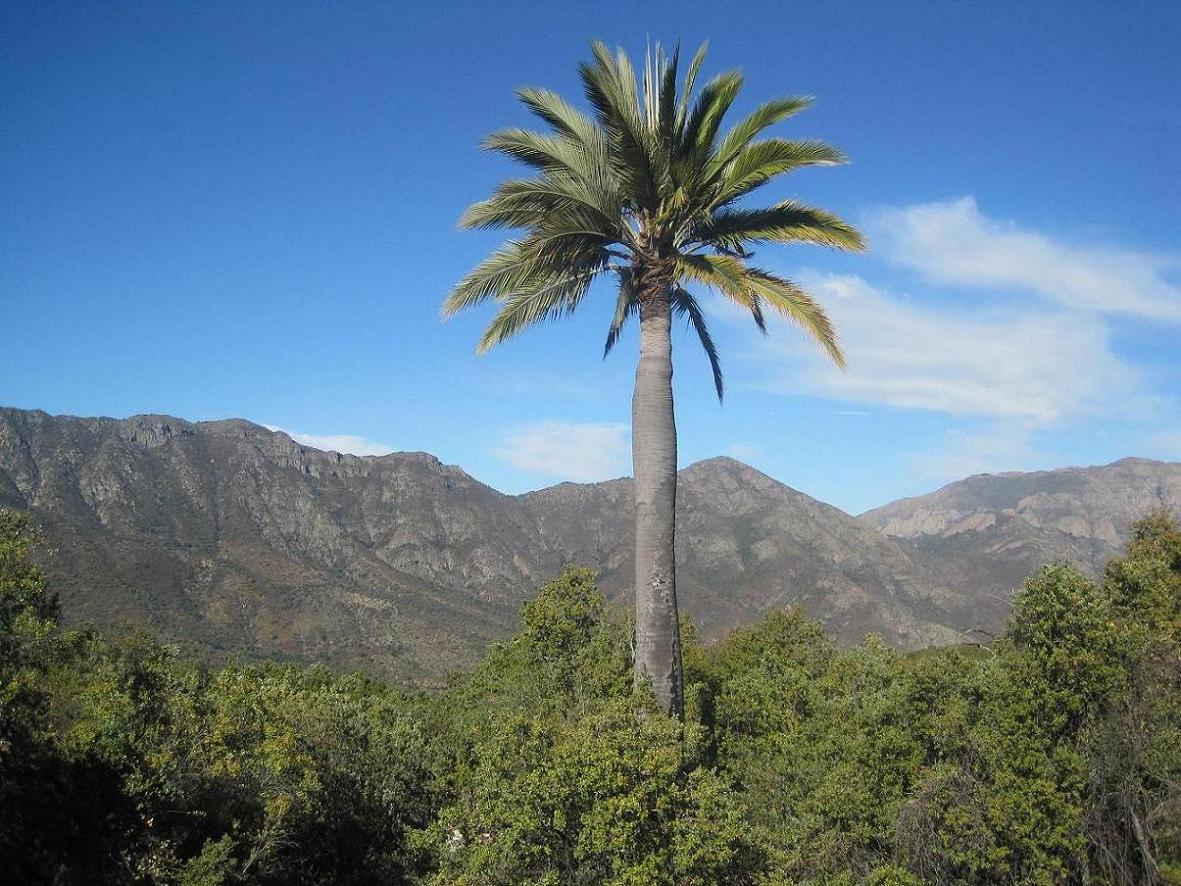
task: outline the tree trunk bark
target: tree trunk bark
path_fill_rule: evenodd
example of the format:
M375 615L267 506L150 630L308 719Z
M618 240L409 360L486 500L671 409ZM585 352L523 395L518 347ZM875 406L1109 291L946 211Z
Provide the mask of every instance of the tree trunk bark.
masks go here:
M640 308L640 353L633 399L632 432L634 487L636 579L635 674L638 683L650 685L660 705L673 716L683 717L682 662L675 580L675 507L677 476L677 447L672 388L671 305L667 288L642 300Z

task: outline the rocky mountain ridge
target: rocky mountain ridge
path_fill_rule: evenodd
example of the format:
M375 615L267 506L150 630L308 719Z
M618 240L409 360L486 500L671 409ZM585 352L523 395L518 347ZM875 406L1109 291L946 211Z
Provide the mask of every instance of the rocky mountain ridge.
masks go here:
M1007 611L1011 589L1039 565L1053 559L1068 560L1093 575L1100 574L1106 561L1118 554L1133 523L1149 511L1161 508L1181 518L1181 464L1129 457L1104 466L1069 467L1048 471L972 476L924 496L900 500L862 514L859 519L901 543L935 583L952 587L976 588L975 609L958 611L961 624L965 619L994 625Z
M630 480L559 485L521 496L507 496L423 452L360 457L316 450L244 420L192 423L166 416L76 418L0 407L0 505L29 509L44 526L54 552L44 562L70 620L108 628L137 623L211 657L278 657L374 670L414 682L430 682L476 658L488 643L511 632L522 601L567 563L596 567L609 598L628 599L631 567ZM683 469L678 506L678 574L682 604L706 637L717 637L775 607L798 604L846 643L873 631L906 648L956 641L966 627L1003 617L1007 599L993 580L982 594L975 583L988 557L1016 542L1013 572L1060 536L993 536L1000 526L1025 526L1000 509L991 524L978 498L948 489L853 518L732 459L712 459ZM931 560L943 556L948 539L964 547L954 568ZM1132 512L1143 499L1134 497L1120 512ZM1085 525L1108 525L1090 512ZM1042 512L1028 503L1015 512Z

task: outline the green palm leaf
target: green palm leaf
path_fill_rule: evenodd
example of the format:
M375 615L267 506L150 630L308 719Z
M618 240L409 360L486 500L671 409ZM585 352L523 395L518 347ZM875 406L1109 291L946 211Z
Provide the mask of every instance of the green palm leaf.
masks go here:
M639 311L639 303L637 299L635 290L630 281L630 275L623 273L617 297L615 312L609 329L604 349L604 359L608 355L617 343L623 328L629 319Z
M709 208L726 206L747 195L776 177L805 167L838 165L845 162L845 156L838 150L821 142L766 139L751 144L740 151L716 177L716 194Z
M866 245L862 233L832 213L794 201L785 201L766 209L732 209L719 212L695 230L694 240L704 244L718 244L729 250L742 250L746 244L761 242L775 242L784 243L803 242L851 251L863 251Z
M672 306L676 313L687 316L698 337L710 363L716 392L719 402L723 401L724 391L724 381L718 352L705 320L704 315L695 299L683 288L675 288L672 293Z
M787 97L767 102L761 105L746 118L733 127L719 146L708 173L712 175L714 171L723 169L765 129L794 115L807 108L814 100L809 97Z
M667 298L671 308L693 326L715 369L715 382L721 391L716 346L689 285L711 287L749 313L764 332L767 306L802 326L839 365L845 360L828 317L813 298L791 282L747 265L756 246L801 243L854 251L866 248L860 232L831 212L790 200L763 207L742 205L742 200L776 177L803 167L843 163L841 152L823 143L761 136L811 105L809 97L782 97L761 104L722 133L722 125L743 84L741 73L727 71L696 87L707 47L700 47L685 68L680 84L680 47L667 54L657 45L638 72L626 55L597 42L579 70L589 114L549 90L523 87L516 95L547 131L513 128L494 132L483 145L531 168L534 177L504 181L489 199L472 204L459 221L462 227L518 230L518 234L462 278L443 304L444 317L491 300L501 305L479 344L481 353L535 323L562 316L582 303L594 278L611 269L620 281L604 351L609 353L645 298Z
M534 324L545 319L553 319L573 311L585 295L598 269L588 269L539 281L537 285L513 294L506 299L503 307L486 329L477 347L477 353L482 354Z
M809 294L792 282L762 270L751 268L746 273L752 289L762 302L768 304L785 317L797 323L839 367L845 368L846 359L838 340L836 331L822 306Z

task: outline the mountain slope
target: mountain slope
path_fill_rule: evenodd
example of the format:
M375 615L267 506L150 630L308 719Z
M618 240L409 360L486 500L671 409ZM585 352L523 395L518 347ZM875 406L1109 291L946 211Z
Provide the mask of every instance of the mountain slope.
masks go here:
M157 415L121 421L61 418L6 410L0 417L0 503L32 508L57 551L46 564L71 619L110 627L126 619L211 652L318 659L341 665L390 666L412 678L464 663L511 621L503 576L519 577L516 550L536 544L511 500L423 453L368 460L307 449L280 435L239 420L196 425Z
M323 660L337 667L365 667L411 680L430 680L475 658L488 642L512 630L521 601L568 562L600 568L608 595L627 597L631 564L630 481L558 486L522 497L506 496L422 452L363 458L318 451L244 420L192 423L165 416L140 416L124 420L60 417L0 408L0 504L30 509L41 520L56 551L45 563L70 619L110 627L130 620L208 654ZM681 490L679 571L684 607L711 638L776 606L799 602L846 641L856 641L871 629L904 646L916 646L955 638L943 619L947 593L930 585L902 547L849 516L732 460L712 460L684 470Z
M1012 590L1029 573L1048 560L1065 559L1096 575L1126 542L1130 525L1152 509L1163 508L1181 518L1181 464L1129 458L1105 466L1065 468L1051 471L972 476L924 496L900 500L865 513L858 519L901 543L935 584L956 588L974 588L976 593L963 595L947 610L950 620L958 624L995 625L1007 612Z
M681 470L678 497L678 590L684 607L692 614L705 635L715 637L754 620L771 609L799 603L844 642L859 642L868 631L878 632L904 647L954 640L955 634L939 623L945 593L930 585L901 547L854 520L840 510L810 498L731 458L714 458ZM570 562L594 564L600 571L603 588L620 595L630 590L633 565L629 479L597 484L563 484L521 497L535 517L545 546Z
M165 416L96 420L0 408L0 504L30 509L44 526L54 549L45 563L69 620L108 628L137 623L209 656L276 657L369 669L413 681L430 681L475 659L487 644L514 629L521 601L568 563L595 567L610 598L629 599L632 568L631 480L559 485L522 496L507 496L422 452L363 458L319 451L244 420L192 423ZM1103 467L969 478L926 496L899 501L854 518L729 458L704 461L682 470L678 507L678 584L683 606L707 638L716 638L776 607L799 603L845 643L874 630L904 648L953 641L973 625L993 629L1006 617L1013 588L1044 561L1065 557L1094 572L1119 550L1130 523L1154 506L1181 514L1181 465L1130 459Z

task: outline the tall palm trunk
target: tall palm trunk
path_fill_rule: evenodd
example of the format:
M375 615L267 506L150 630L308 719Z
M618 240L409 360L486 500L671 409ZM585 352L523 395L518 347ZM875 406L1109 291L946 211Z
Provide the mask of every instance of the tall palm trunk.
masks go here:
M677 448L672 386L671 323L670 292L665 285L640 302L640 353L633 399L632 432L634 483L636 578L635 674L638 682L649 682L660 705L678 718L683 715L682 663L675 581L675 508L677 473Z

